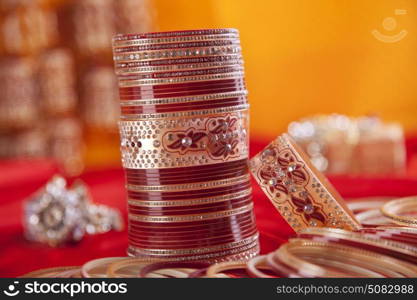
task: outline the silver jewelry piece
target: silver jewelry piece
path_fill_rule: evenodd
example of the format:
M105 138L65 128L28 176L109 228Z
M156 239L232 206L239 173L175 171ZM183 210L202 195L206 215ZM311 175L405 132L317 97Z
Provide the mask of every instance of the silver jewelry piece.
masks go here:
M81 240L85 234L90 234L103 233L112 230L122 231L123 227L123 219L118 211L109 207L92 203L87 186L82 181L78 181L73 184L71 188L67 188L66 180L60 176L54 176L42 189L29 198L24 207L24 219L25 235L28 240L44 243L54 247L67 243Z

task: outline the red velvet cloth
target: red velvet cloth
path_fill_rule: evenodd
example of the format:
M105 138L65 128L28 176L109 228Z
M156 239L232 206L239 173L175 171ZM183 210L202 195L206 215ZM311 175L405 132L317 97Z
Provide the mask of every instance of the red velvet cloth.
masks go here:
M91 259L109 256L126 256L127 232L113 232L85 237L80 243L59 248L53 248L25 241L23 236L22 219L22 206L24 199L30 195L44 184L57 170L53 163L46 161L17 161L13 162L0 162L0 277L7 277L18 276L36 269L56 266L73 265L80 265ZM385 196L404 196L417 194L417 139L408 139L407 143L409 166L407 176L371 178L346 176L334 176L329 179L344 197ZM262 253L267 253L275 249L293 233L257 185L253 182L255 209L260 236ZM124 184L124 177L122 168L97 171L88 171L80 177L89 185L95 202L102 203L121 210L126 220L126 206ZM254 155L265 146L267 142L252 143L251 151Z

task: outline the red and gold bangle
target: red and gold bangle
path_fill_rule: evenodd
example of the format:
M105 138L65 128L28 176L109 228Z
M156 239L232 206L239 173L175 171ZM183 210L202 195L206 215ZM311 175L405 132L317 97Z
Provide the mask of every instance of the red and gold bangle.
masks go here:
M247 96L247 90L234 92L224 93L220 93L204 94L200 95L179 97L165 98L146 99L132 100L126 100L121 102L121 107L127 106L138 105L157 105L178 104L182 104L198 102L205 102L215 100L224 99L239 98Z
M167 43L161 43L163 44L158 43L141 45L136 45L122 46L114 47L114 53L129 53L142 52L147 51L149 54L157 50L172 50L185 49L185 50L204 47L224 46L239 45L239 39L232 38L230 39L211 40L199 41L187 41Z
M141 74L137 74L119 75L118 78L120 82L127 82L141 80L155 79L174 78L194 76L206 76L216 74L223 74L241 72L243 71L243 67L238 65L232 65L230 66L225 66L213 68L204 69L182 70L178 70L162 72L147 73Z
M152 231L158 231L167 229L176 231L180 229L184 231L195 229L207 228L209 226L215 229L218 225L218 228L227 227L227 225L234 227L234 226L247 221L254 218L253 212L249 211L244 213L236 215L220 218L209 220L205 220L186 222L155 223L136 221L132 219L129 225L133 228L144 229Z
M279 137L251 160L251 170L255 178L273 204L284 218L295 231L299 231L304 228L311 226L316 227L320 227L324 226L342 228L350 230L361 229L360 225L339 194L327 180L312 164L307 156L289 135L285 134Z
M253 189L249 188L240 192L231 193L215 197L207 197L197 198L189 200L162 201L152 201L142 200L128 199L128 204L143 207L166 207L189 206L210 204L228 201L233 199L237 199L251 195Z
M136 241L133 237L129 236L129 245L140 248L147 249L151 249L160 248L174 250L181 249L196 248L209 247L221 244L236 242L249 237L256 233L256 230L252 230L244 234L229 235L222 237L211 237L203 239L198 238L196 239L186 241L182 240L166 241L157 241L151 240L146 242L142 241Z
M209 68L217 66L243 65L243 59L241 54L232 54L230 55L225 55L201 57L175 58L171 58L154 61L142 61L120 62L115 62L115 71L117 75L130 74L165 71L184 70L189 70L203 68Z
M129 87L142 86L153 85L151 86L160 85L192 83L197 83L203 84L210 81L227 80L239 78L243 78L244 74L239 71L235 72L227 73L223 74L203 75L178 77L174 78L162 79L152 79L130 80L119 80L119 88Z
M189 82L189 83L154 86L119 87L119 93L121 102L133 100L141 100L165 98L174 98L190 96L206 95L210 93L214 94L246 91L246 87L243 78L233 78L231 79L217 80L201 82Z
M417 227L417 216L405 216L401 214L413 212L417 214L417 197L408 197L389 201L381 207L381 211L384 216L388 218L393 222L400 225L413 227Z
M168 200L184 200L193 199L201 197L208 197L221 195L223 193L225 194L244 190L250 187L250 181L239 184L223 187L216 187L218 188L190 191L189 193L177 192L139 192L127 191L128 196L130 199L141 200L155 200L159 201Z
M134 230L131 231L130 237L132 241L138 240L139 241L145 241L159 243L172 243L172 241L179 242L177 241L186 242L194 242L199 240L210 241L214 240L216 238L232 238L239 239L252 235L256 233L256 227L252 224L248 224L248 225L237 228L231 230L217 231L214 230L205 232L206 233L188 232L186 233L180 232L176 235L171 234L166 236L160 235L152 235L147 232L147 235L141 234Z
M251 248L257 243L258 239L258 233L249 237L241 240L223 244L216 245L209 247L202 247L179 249L157 249L143 248L133 247L136 251L146 255L155 255L163 257L167 256L168 257L178 255L193 255L209 253L220 251L230 250L236 248L243 247L247 247Z
M163 223L166 222L170 223L173 222L187 222L208 220L227 217L244 213L252 210L253 206L253 203L240 207L233 209L218 212L199 214L173 216L169 215L159 216L153 216L143 215L129 214L129 219L132 220L143 222Z
M258 242L253 242L253 243L234 248L220 249L212 252L199 254L199 253L163 255L155 254L150 254L144 253L142 249L131 246L130 245L128 249L128 253L133 256L146 258L150 261L167 261L165 260L174 261L199 261L211 263L215 263L224 261L243 260L247 260L259 254L259 247Z
M134 214L146 214L155 216L168 214L171 215L192 214L197 213L206 213L236 208L249 203L253 200L251 196L240 198L213 204L209 203L210 204L201 205L178 207L145 207L141 206L139 207L132 205L128 205L128 211Z

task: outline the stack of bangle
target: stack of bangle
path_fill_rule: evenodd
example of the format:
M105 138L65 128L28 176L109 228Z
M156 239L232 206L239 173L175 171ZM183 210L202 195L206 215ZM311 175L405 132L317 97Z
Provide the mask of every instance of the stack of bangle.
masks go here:
M248 162L248 105L238 31L233 29L213 29L154 33L117 35L113 40L115 71L118 77L121 107L120 129L122 161L125 170L129 217L129 254L149 261L206 262L215 262L233 259L248 259L259 252L258 237L253 210Z

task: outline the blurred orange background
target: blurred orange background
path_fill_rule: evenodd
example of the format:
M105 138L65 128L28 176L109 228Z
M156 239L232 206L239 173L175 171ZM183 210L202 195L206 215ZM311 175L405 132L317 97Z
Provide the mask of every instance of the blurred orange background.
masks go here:
M386 121L399 121L407 132L417 131L417 41L416 22L417 2L413 0L296 0L268 0L260 1L238 0L214 0L198 1L178 0L172 1L154 0L158 30L169 30L218 27L232 27L240 29L251 108L252 138L270 138L285 130L290 122L316 113L341 113L354 116L366 114L376 114ZM370 32L375 29L384 35L393 36L406 29L407 35L397 42L387 43L379 40ZM405 10L406 14L395 15L395 9Z
M233 27L240 30L251 109L251 139L266 141L285 131L290 122L312 115L336 113L357 116L368 114L377 115L387 122L393 121L401 123L408 135L417 133L417 83L417 36L416 27L417 0L296 0L266 0L257 2L246 0L136 0L149 3L149 9L144 9L152 24L145 28L162 31L187 29ZM115 120L113 130L91 127L83 121L83 156L86 167L110 165L120 165L118 138ZM82 73L87 69L103 65L112 71L110 41L99 54L83 53L75 48L71 31L60 32L59 41L43 48L46 52L51 47L65 47L73 49L77 73ZM43 7L59 12L62 7L87 5L98 6L108 3L122 3L122 0L90 0L86 1L68 0L17 0L23 3L39 3ZM106 26L87 26L92 37L101 35L96 33L107 30ZM76 113L78 118L83 112L84 95L80 95ZM88 25L90 21L94 24L95 18L85 17L84 24L80 17L74 17L73 22ZM78 86L85 84L84 75L77 74ZM146 16L132 18L146 25ZM140 32L145 29L134 26L125 30L129 32L133 30ZM61 13L56 13L60 22L66 19ZM11 0L4 0L0 5L6 6ZM88 32L81 30L81 36L88 36ZM125 26L119 26L117 30L124 30ZM101 21L110 19L103 16ZM377 38L373 32L382 37Z

